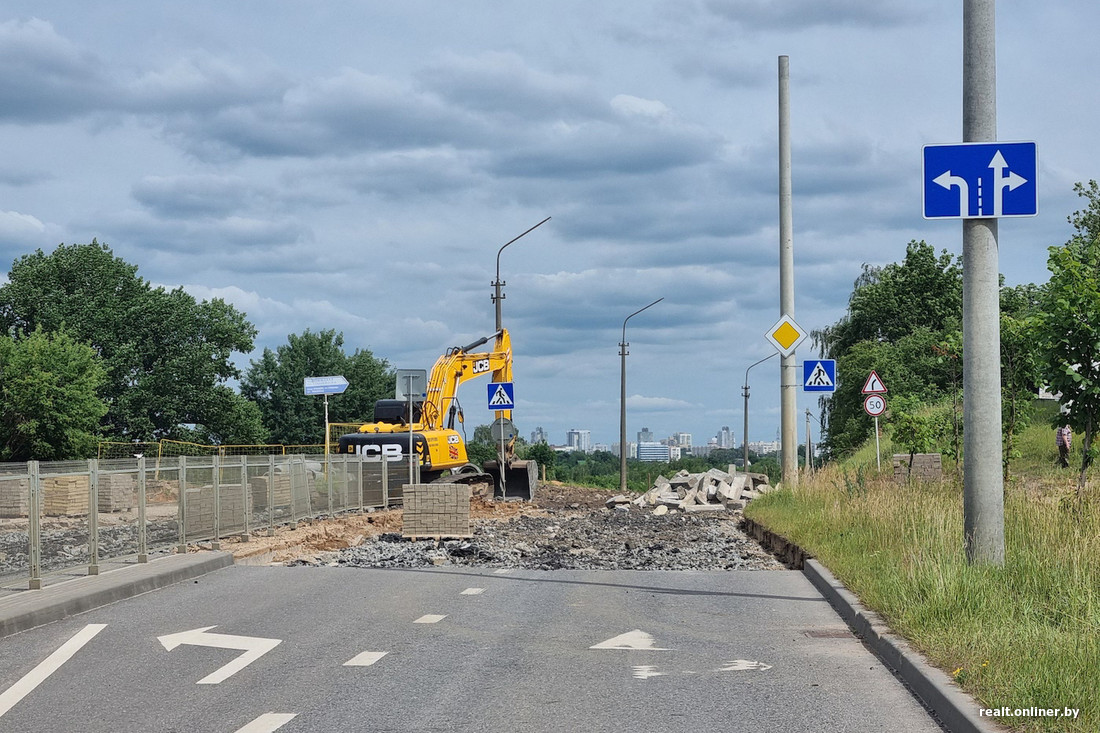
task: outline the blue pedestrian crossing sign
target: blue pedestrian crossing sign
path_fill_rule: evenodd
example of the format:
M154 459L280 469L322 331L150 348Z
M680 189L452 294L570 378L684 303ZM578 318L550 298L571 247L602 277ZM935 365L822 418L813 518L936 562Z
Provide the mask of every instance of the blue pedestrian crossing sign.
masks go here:
M803 362L803 390L807 392L836 392L836 361L832 359L821 359L819 360L807 360Z
M488 403L488 409L497 411L502 410L510 410L514 409L514 382L503 382L501 383L490 383L487 385Z
M1037 146L1035 142L990 142L923 146L923 217L929 219L1003 218L1036 216L1038 212L1037 181Z

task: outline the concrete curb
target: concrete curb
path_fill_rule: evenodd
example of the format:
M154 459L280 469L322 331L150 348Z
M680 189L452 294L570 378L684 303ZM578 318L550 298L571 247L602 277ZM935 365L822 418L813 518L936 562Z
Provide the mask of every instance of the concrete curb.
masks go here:
M48 586L42 590L24 591L13 597L0 600L0 638L55 621L121 600L187 580L233 564L233 555L227 552L201 552L167 556L94 576L89 576Z
M929 664L921 654L913 649L902 639L894 635L878 615L862 606L858 599L833 576L830 571L814 559L806 559L803 568L804 574L880 659L900 677L952 733L1000 733L1005 730L988 719L979 717L978 711L981 706L955 685L947 674Z

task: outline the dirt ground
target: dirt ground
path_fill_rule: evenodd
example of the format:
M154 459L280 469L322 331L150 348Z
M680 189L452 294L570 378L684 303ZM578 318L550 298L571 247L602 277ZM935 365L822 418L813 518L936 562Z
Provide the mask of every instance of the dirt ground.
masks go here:
M280 564L296 560L311 559L322 553L336 551L361 544L365 539L385 533L402 531L402 513L399 508L361 514L349 514L302 524L296 528L289 526L277 527L275 536L269 537L262 533L255 533L246 541L228 539L222 542L221 549L232 552L238 564ZM471 520L508 521L518 516L541 516L583 513L604 508L606 500L619 492L564 485L557 482L540 483L532 501L489 501L474 495L471 504ZM198 547L210 548L208 542Z

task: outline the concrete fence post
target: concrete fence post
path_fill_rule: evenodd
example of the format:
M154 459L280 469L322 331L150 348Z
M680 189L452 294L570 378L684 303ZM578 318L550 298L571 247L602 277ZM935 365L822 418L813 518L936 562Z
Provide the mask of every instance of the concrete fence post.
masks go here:
M29 579L28 590L38 590L42 588L41 567L41 491L38 461L28 461L28 477L29 553Z
M178 527L179 533L177 549L177 554L186 554L187 550L187 543L186 520L187 516L186 509L187 483L186 476L186 456L178 456L178 481L179 485L178 492Z
M147 530L146 461L143 455L137 458L137 491L138 513L138 552L137 559L138 563L148 563Z
M89 494L88 533L89 558L88 575L99 575L98 557L99 553L98 510L98 496L99 482L98 459L90 459L88 462Z

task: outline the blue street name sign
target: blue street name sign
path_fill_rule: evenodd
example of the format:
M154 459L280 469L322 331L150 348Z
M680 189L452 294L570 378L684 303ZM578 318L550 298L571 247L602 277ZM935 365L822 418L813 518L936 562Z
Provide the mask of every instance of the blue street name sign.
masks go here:
M491 383L487 385L488 403L488 409L493 410L510 410L514 409L514 383L510 382L505 382L501 383Z
M836 361L831 359L822 359L820 360L807 360L803 362L803 390L807 392L836 392Z
M923 217L929 219L1001 218L1035 216L1038 212L1037 177L1037 146L1035 142L990 142L923 146Z
M342 376L325 376L323 377L308 377L304 378L304 391L305 395L341 394L346 390L350 383Z

